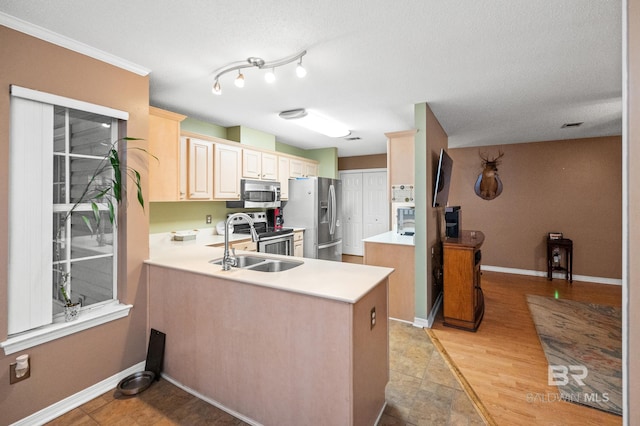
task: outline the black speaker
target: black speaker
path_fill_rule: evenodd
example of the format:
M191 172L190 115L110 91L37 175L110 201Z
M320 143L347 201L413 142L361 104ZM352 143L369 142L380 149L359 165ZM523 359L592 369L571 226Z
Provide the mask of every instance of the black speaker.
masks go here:
M460 206L445 207L446 238L459 238L461 230L461 210Z

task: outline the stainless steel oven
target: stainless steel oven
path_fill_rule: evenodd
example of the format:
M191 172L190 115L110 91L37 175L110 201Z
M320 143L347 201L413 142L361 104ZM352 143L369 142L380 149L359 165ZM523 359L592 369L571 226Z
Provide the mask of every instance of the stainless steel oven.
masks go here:
M252 218L256 232L258 236L257 245L257 251L265 253L286 255L293 256L293 238L294 240L293 228L275 228L268 225L267 214L264 212L246 212L246 214ZM235 217L232 222L234 233L239 233L246 234L250 233L250 227L246 219L239 217Z
M259 238L257 242L257 251L267 253L285 255L289 256L293 254L293 244L294 236L292 232L284 235L264 236L258 234Z

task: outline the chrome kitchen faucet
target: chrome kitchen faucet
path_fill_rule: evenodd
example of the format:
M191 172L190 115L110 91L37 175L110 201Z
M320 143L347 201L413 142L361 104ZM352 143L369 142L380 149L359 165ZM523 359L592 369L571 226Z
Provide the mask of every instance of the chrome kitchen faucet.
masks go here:
M235 249L233 249L233 256L230 255L229 250L229 229L230 221L237 217L242 217L246 219L250 227L252 241L254 242L258 241L258 235L255 229L253 219L248 215L244 213L235 213L228 216L225 223L224 240L224 252L222 264L222 268L226 271L230 270L232 266L236 266Z

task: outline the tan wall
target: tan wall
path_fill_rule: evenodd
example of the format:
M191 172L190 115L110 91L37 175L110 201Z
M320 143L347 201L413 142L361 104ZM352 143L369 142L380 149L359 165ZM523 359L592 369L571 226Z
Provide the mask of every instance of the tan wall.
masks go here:
M431 247L436 255L440 249L440 242L444 235L444 226L442 226L443 216L443 208L432 208L433 191L439 159L440 151L443 147L446 151L448 144L448 137L428 105L427 104L426 115L427 161L426 167L427 207L427 253L428 257L427 266L427 279L428 285L427 300L429 308L433 306L436 298L442 289L434 282L432 272L435 265L434 259L431 255Z
M120 300L135 305L129 317L26 350L31 358L32 370L30 379L9 386L9 364L15 361L16 354L7 357L0 351L0 424L12 423L101 381L145 359L147 331L146 279L143 275L142 262L148 255L148 220L135 201L135 191L130 191L127 222L120 221L120 229L129 233L124 250L128 257L120 261L122 278L118 288ZM148 127L148 77L142 77L0 26L0 56L3 60L0 66L0 198L6 201L8 194L9 110L9 85L14 84L29 88L123 110L129 112L128 135L147 139ZM0 309L0 342L7 339L7 270L8 212L6 203L0 203ZM143 157L136 166L142 173L145 180L147 159ZM132 166L136 160L129 158Z
M387 167L387 154L378 154L374 155L357 156L347 157L338 157L338 170L357 170L362 169L385 168Z
M622 204L621 137L598 138L454 149L447 150L454 161L449 204L462 206L462 228L481 230L486 236L483 252L483 265L529 270L546 271L546 237L548 232L562 232L565 237L573 240L574 248L573 274L616 279L621 279ZM474 185L481 170L480 152L495 158L500 150L504 153L498 172L504 187L503 193L492 201L483 200L474 193Z
M634 425L640 424L640 407L634 402L640 400L640 359L638 355L640 351L640 261L640 200L640 170L639 166L640 162L640 0L630 0L628 8L628 25L629 33L627 50L629 55L628 70L628 164L630 164L628 175L629 189L629 212L628 295L628 351L627 355L628 365L628 376L630 380L628 384L628 413L625 413L627 424Z

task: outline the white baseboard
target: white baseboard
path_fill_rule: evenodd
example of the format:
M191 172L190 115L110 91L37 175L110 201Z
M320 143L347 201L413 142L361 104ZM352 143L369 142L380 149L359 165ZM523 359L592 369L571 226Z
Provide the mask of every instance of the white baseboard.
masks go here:
M130 375L137 372L144 371L145 362L143 361L94 385L66 398L16 422L12 425L26 426L41 425L54 419L84 404L116 387L121 380Z
M540 271L519 269L485 265L481 265L481 270L511 274L526 275L528 276L547 277L547 271ZM622 280L618 279L587 276L573 274L573 280L576 281L604 284L613 285L622 285ZM553 273L552 278L565 279L566 275L563 273Z
M431 328L434 322L435 322L435 318L442 303L443 299L443 292L440 292L437 297L432 307L428 316L428 328Z
M192 395L224 411L238 419L239 419L248 424L256 426L263 426L254 420L247 417L204 395L189 387L184 385L170 376L163 373L161 376L163 378Z

